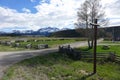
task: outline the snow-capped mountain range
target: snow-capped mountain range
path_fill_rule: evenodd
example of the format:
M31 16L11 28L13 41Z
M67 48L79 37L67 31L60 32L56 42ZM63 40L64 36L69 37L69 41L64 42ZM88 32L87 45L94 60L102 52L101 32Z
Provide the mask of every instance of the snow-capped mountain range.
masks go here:
M60 29L55 27L45 27L47 28L42 28L37 31L38 32L51 32L49 33L53 32L60 31Z
M30 30L26 30L22 31L18 30L14 30L10 33L18 34L31 35L45 35L45 36L50 34L54 32L66 30L69 30L69 28L64 28L60 29L55 27L44 27L46 28L41 28L36 31ZM3 32L2 31L2 33L3 33ZM5 32L4 33L5 35ZM1 34L1 33L0 32L0 34Z

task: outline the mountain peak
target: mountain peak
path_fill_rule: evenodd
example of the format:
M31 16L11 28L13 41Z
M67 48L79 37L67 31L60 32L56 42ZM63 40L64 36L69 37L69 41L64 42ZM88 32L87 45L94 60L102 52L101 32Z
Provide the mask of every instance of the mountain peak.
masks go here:
M61 29L54 27L45 27L47 28L42 28L37 31L40 32L48 32L49 33L59 31Z

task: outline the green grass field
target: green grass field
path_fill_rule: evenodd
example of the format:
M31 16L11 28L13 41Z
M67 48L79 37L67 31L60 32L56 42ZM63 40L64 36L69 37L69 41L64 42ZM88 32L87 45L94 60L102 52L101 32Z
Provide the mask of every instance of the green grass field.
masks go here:
M111 44L120 44L120 41L113 41L115 42L111 41L104 41L100 43Z
M92 62L87 62L79 60L78 61L70 59L65 55L60 54L62 53L50 53L52 54L47 54L42 56L38 56L30 59L27 59L16 64L10 67L7 71L2 80L120 80L120 75L119 77L120 71L120 66L119 64L108 62L100 64L102 63L99 63L97 65L97 74L93 75L89 75L87 74L92 73L93 69L93 65Z
M26 50L25 46L28 44L32 44L32 46L31 50L37 49L36 48L38 44L48 44L48 46L49 48L54 47L58 47L60 45L68 43L69 44L70 43L74 43L74 42L86 40L85 38L49 38L45 37L41 38L33 38L29 37L31 38L26 38L27 40L27 42L22 41L13 43L15 44L16 43L20 43L20 46L18 47L12 47L8 46L0 45L0 51L13 51ZM7 38L3 37L1 39L0 37L1 42L2 40L5 41L3 40L8 41L10 41L8 40L12 38L6 37ZM36 42L34 41L37 40Z
M109 45L109 49L105 49L107 50L103 49L103 45L99 45L98 47L97 45L97 53L107 53L114 52L118 55L120 55L120 45ZM93 52L93 49L88 49L87 47L83 47L81 48L76 49L79 50L86 51Z
M103 46L99 46L97 47L97 51L98 53L103 52L114 52L119 55L120 55L120 45L109 45L110 48L106 50L102 49Z
M8 46L4 46L0 45L0 50L1 52L10 51L17 51L26 50L23 48L15 48Z
M61 44L70 43L76 42L76 40L72 39L66 39L62 40L57 39L53 40L48 40L50 41L46 40L36 42L32 41L28 42L23 42L19 43L23 46L24 46L28 44L33 44L34 46L38 44L48 44L50 48L51 47L55 47Z

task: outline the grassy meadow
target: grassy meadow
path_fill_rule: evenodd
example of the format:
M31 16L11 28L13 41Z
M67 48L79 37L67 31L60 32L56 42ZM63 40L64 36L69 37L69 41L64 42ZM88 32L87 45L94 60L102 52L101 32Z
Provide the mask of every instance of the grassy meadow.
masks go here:
M109 45L109 49L105 49L107 50L103 49L103 45L99 45L98 47L97 45L97 53L107 53L114 52L118 55L120 55L120 45ZM93 52L93 49L88 49L87 47L83 47L81 48L76 49L79 50L86 51Z
M93 65L92 61L87 62L87 61L78 60L74 60L70 58L66 55L62 55L62 53L50 53L52 54L47 54L42 56L32 57L34 58L24 60L10 67L7 71L2 80L120 80L120 75L119 77L120 71L120 65L115 63L109 62L101 63L101 61L100 60L97 64L97 74L93 75L89 75L93 70Z
M10 51L17 51L26 50L23 48L12 48L14 47L0 45L0 50L1 52Z
M49 48L55 47L59 47L57 46L68 43L69 45L69 43L73 43L79 41L83 41L87 39L83 38L55 38L41 37L25 37L27 38L23 37L0 37L0 41L15 41L15 42L11 44L16 45L14 44L18 43L21 45L19 47L15 47L11 46L0 45L0 51L13 51L28 50L35 50L37 45L40 44L47 44ZM32 48L28 49L25 48L27 44L31 44L32 46ZM27 41L22 41L25 40Z
M45 54L45 55L35 57L28 59L26 59L20 62L13 65L6 70L5 75L4 75L2 80L120 80L120 75L119 77L120 71L120 65L119 63L111 62L106 59L97 59L97 73L93 75L94 74L90 74L93 72L93 61L91 58L90 60L86 59L74 60L69 57L66 55L65 54L56 52L56 53ZM42 40L40 39L35 43L33 39L29 39L32 41L28 42L20 42L20 44L24 44L22 45L28 44L33 42L34 44L47 44L51 47L54 47L60 44L70 43L78 41L81 41L81 39L60 39L42 38ZM103 45L99 45L98 47L97 45L97 53L105 53L114 52L118 55L120 55L120 45L109 45L109 49L103 49ZM87 47L83 47L81 48L77 48L77 50L87 51L89 52L93 52L93 49L88 49ZM16 48L16 50L23 49L25 48ZM104 42L105 44L109 44L109 42ZM10 50L10 47L6 49ZM4 47L0 46L3 48L5 48ZM110 43L112 44L111 41ZM3 50L2 48L1 51ZM8 46L4 46L6 47ZM12 52L12 49L11 50Z
M40 39L42 40L38 40L37 42L32 41L28 42L20 42L21 45L24 46L28 44L33 44L33 46L37 45L38 44L48 44L50 48L51 47L55 47L60 45L61 44L72 43L77 41L74 39Z
M100 43L111 44L120 44L120 41L104 41Z

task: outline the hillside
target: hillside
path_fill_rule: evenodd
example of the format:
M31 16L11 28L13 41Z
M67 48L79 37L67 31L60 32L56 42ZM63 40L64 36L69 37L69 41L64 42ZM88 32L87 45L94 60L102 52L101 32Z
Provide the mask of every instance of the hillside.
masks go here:
M83 37L85 36L79 33L75 31L77 30L62 30L64 31L60 31L52 33L51 36L56 37Z
M74 29L72 30L68 30L58 31L51 34L50 36L55 37L85 37L86 35L86 30L84 29ZM100 28L98 30L98 37L108 37L107 32L103 31L105 30ZM91 30L90 29L90 31L91 31Z

